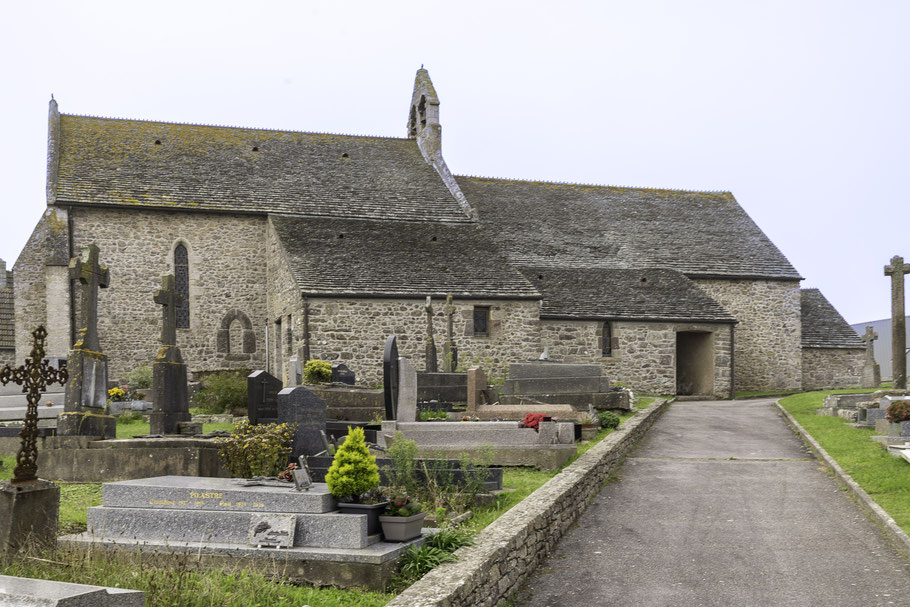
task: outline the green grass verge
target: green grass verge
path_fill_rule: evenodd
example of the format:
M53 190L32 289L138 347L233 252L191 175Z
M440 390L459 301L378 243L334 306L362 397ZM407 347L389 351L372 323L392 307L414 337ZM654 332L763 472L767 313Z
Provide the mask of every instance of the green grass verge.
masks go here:
M856 389L804 393L781 399L781 404L852 478L889 514L904 531L910 533L910 465L902 459L893 457L878 443L871 440L872 431L850 427L847 421L841 418L814 415L815 409L820 408L825 396L834 393L862 392Z
M117 424L116 429L116 438L131 438L134 436L148 435L150 431L150 424L147 422L138 421L134 422ZM231 431L234 426L230 423L204 423L202 432L207 433L218 430Z

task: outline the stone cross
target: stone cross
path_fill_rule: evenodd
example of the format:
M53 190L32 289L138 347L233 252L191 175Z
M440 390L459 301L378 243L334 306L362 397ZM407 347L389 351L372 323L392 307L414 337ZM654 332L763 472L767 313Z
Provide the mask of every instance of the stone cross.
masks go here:
M177 341L176 337L177 309L182 302L183 298L176 290L175 277L171 274L162 276L162 287L154 294L154 302L164 307L162 312L163 318L161 334L161 346L176 346Z
M32 350L24 365L14 369L7 365L0 369L0 381L3 385L12 382L23 386L23 390L27 395L27 407L24 426L20 433L22 441L16 457L16 466L11 484L16 485L37 481L37 446L38 420L37 405L48 384L65 384L68 378L66 368L56 369L48 365L44 358L47 333L43 326L39 326L32 334L33 338Z
M870 365L875 364L874 355L873 342L878 339L878 334L874 332L872 326L867 326L865 334L861 338L866 347L866 357L865 364Z
M81 257L75 257L70 260L69 271L71 280L78 280L82 287L80 326L76 333L75 349L84 349L100 353L100 346L97 330L97 318L98 288L105 288L109 286L110 276L108 268L99 264L99 248L94 244L89 244L82 249Z
M386 420L397 420L398 393L399 386L398 371L398 362L399 356L397 346L397 339L395 335L389 335L386 340L383 357L383 382L385 417Z
M456 309L453 303L453 297L449 294L446 299L446 304L444 310L446 317L446 340L444 344L444 365L443 372L455 372L456 364L455 360L457 355L456 353L453 335L453 317Z
M427 295L425 308L427 316L427 333L425 370L428 372L438 372L438 367L437 352L434 338L433 313L431 297Z
M884 267L884 274L892 278L892 368L893 388L898 389L906 389L907 385L906 338L906 329L904 291L904 275L910 273L910 265L906 264L901 256L894 256L891 260L891 264Z

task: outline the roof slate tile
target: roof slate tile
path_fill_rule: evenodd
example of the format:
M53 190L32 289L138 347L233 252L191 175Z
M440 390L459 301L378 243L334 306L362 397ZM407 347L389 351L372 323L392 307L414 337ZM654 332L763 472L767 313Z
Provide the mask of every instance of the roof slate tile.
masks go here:
M801 314L802 336L801 345L805 348L866 348L862 340L818 289L801 289Z

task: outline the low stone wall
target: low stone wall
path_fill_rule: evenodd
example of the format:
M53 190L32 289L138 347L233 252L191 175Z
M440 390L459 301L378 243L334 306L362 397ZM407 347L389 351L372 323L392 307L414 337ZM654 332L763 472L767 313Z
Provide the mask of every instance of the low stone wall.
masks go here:
M387 607L457 607L492 606L509 597L546 557L599 491L610 474L667 407L667 402L659 399L625 423L569 466L478 534L474 545L457 550L458 561L436 568L389 603Z
M806 347L801 349L802 355L802 374L803 390L812 390L845 388L852 386L859 386L863 384L863 369L865 358L865 349L815 348Z

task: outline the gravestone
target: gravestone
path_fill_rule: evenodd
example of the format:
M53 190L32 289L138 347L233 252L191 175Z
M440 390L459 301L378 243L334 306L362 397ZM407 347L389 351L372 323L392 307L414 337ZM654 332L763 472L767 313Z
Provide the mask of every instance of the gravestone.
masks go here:
M78 584L38 579L0 575L0 606L63 607L146 607L145 593L141 591L90 585Z
M467 396L467 404L466 415L473 416L476 414L478 406L485 404L484 399L484 392L487 388L488 383L486 375L480 367L471 367L467 372L468 391Z
M873 343L878 338L878 334L874 332L872 326L867 326L865 334L861 338L864 343L866 348L863 372L863 387L869 387L878 388L881 382L880 371L880 366L875 360L874 356Z
M387 337L384 349L383 362L383 385L385 412L385 420L393 420L397 419L398 390L398 362L399 358L397 346L397 338L393 334Z
M891 264L884 268L885 275L891 277L892 281L892 379L894 389L907 389L906 332L904 288L904 275L910 273L910 264L905 264L902 256L894 256L891 260Z
M248 416L251 424L260 424L275 423L278 417L277 408L277 394L283 388L282 381L263 370L256 370L247 377L247 404Z
M341 383L349 385L355 385L356 379L355 373L344 364L340 363L332 364L332 375L331 379L332 383Z
M288 358L286 373L287 371L287 384L289 387L298 386L303 383L303 374L302 363L300 357L296 355L294 355Z
M150 415L150 433L164 435L178 433L178 423L190 421L187 387L187 369L176 341L177 309L183 298L176 290L174 275L163 275L162 280L162 288L155 293L154 302L162 306L161 346L153 364L153 409Z
M415 369L408 358L400 357L399 362L398 380L399 380L398 392L397 421L406 422L412 422L417 420L417 373Z
M116 435L115 418L103 413L107 402L107 357L102 353L97 328L98 302L98 288L107 288L111 280L108 268L99 264L99 249L94 243L82 249L81 256L72 258L69 265L70 279L78 282L80 286L78 290L80 315L74 343L68 357L67 368L70 379L65 387L64 413L58 418L57 435L88 435L112 438Z
M431 297L427 295L425 308L427 316L427 335L425 359L425 371L434 373L438 371L438 366L437 353L434 336L433 313Z
M321 433L326 430L326 402L314 394L307 388L303 386L283 388L278 394L277 399L278 403L277 410L279 423L297 424L297 429L293 440L292 455L295 460L301 455L315 455L324 451Z

